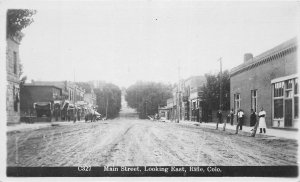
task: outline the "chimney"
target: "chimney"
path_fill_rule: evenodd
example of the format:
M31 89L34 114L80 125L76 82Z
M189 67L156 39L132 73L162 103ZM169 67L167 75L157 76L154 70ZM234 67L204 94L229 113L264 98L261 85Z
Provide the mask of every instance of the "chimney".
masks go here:
M248 61L251 61L253 58L253 54L249 53L245 53L244 56L244 63Z

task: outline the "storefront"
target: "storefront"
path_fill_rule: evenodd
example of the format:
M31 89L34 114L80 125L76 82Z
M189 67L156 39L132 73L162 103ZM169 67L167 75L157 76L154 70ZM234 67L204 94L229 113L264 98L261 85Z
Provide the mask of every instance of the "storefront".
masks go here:
M250 53L246 53L244 57L244 63L232 69L230 73L230 104L236 114L239 109L244 110L245 116L244 125L249 126L250 124L250 118L251 110L257 113L263 108L266 113L265 119L267 127L277 128L296 129L298 125L298 96L298 72L297 67L298 63L297 48L297 39L293 38L257 56L253 57Z
M286 128L297 128L298 126L299 108L298 106L299 102L298 96L299 98L298 87L298 77L295 75L290 75L290 76L278 78L271 81L272 85L272 115L273 127Z

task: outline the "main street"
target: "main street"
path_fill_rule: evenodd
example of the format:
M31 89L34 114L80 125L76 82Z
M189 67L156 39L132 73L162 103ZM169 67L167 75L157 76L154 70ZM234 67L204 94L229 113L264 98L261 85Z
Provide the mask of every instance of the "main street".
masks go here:
M170 123L138 119L137 114L123 103L123 107L119 118L112 120L100 121L92 123L77 123L69 125L61 125L28 131L14 132L7 133L8 140L7 145L7 162L8 166L77 166L132 165L137 166L168 165L188 165L192 166L205 165L223 165L227 166L246 165L256 166L273 165L297 165L297 141L287 139L273 138L266 136L254 138L244 135L235 135L231 132L225 132L208 128L202 128L198 126L181 123Z

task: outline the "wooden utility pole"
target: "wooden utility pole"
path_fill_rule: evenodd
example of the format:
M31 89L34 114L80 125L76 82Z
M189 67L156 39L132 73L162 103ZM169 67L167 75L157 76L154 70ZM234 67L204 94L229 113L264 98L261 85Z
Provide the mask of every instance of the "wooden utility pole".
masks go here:
M179 123L180 119L180 104L179 106L180 102L180 66L178 63L178 81L177 92L176 96L177 94L177 115L176 122Z
M222 57L217 61L220 61L220 76L219 80L220 84L219 82L220 86L220 101L219 105L220 103L219 108L221 110L223 110L222 103L222 99L223 101L222 96L222 91L223 93L222 84Z
M108 104L108 98L105 100L107 100L106 105L106 118L107 120L107 116Z

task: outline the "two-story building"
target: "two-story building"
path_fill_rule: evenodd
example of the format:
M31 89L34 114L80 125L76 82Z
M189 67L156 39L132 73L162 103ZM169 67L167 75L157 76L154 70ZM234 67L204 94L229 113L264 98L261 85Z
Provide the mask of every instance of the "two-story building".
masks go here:
M20 63L19 48L20 42L23 36L23 35L20 31L18 34L13 37L7 37L6 41L7 45L6 54L6 61L7 81L6 102L7 124L19 123L20 121L20 100L19 95L20 89L19 84L20 86Z
M206 81L205 77L203 76L192 76L185 80L184 81L183 97L184 113L184 120L198 121L199 122L202 116L202 108L200 103L202 99L201 98L201 92L202 94L201 88Z

